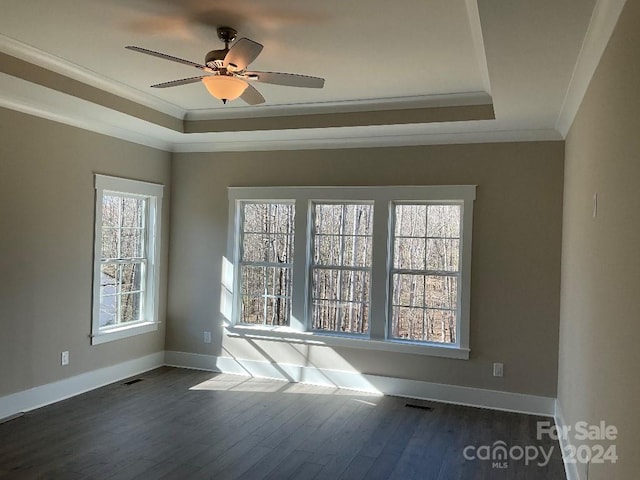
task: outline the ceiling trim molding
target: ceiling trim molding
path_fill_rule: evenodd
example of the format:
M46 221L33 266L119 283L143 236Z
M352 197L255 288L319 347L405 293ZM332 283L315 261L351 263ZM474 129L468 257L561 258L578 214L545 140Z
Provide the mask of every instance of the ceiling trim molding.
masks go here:
M59 113L55 113L47 109L43 109L36 105L31 104L14 99L10 100L4 98L0 98L0 106L30 115L60 123L96 133L119 139L169 152L172 151L172 145L154 138L140 134L134 131L125 129L112 125L95 121L88 121Z
M491 93L490 80L483 35L482 28L477 0L466 0L467 13L473 42L477 60L484 88L486 92Z
M32 85L27 91L23 88L25 81L0 73L0 106L9 109L82 129L166 151L172 151L172 142L163 140L161 136L146 135L124 125L123 119L135 122L146 123L138 119L90 102L57 92L53 97L46 92L46 87ZM102 121L96 118L101 115L92 115L88 113L97 111L104 112L110 112L112 122Z
M171 130L71 95L49 89L6 74L0 74L0 106L101 134L170 152L213 152L363 148L451 144L512 142L561 140L561 136L554 130L491 130L491 121L455 122L428 124L368 126L341 128L327 128L250 132L234 132L185 134Z
M368 136L337 138L318 138L311 135L306 138L274 140L246 140L240 141L234 140L195 142L182 142L174 144L173 152L180 153L229 152L295 150L340 149L357 148L369 148L456 144L470 144L549 141L559 141L563 139L555 129L524 130L511 130L495 131L487 130L468 132L433 132L425 133L381 135L378 130L373 129Z
M626 1L627 0L597 0L574 70L556 124L556 128L565 139L576 116L589 85L614 30Z
M348 113L394 110L444 107L492 105L492 97L485 92L460 92L462 93L430 95L351 100L280 105L241 106L223 110L217 109L201 109L188 111L184 121L222 120L231 119L264 118L286 116L299 116L323 114Z
M153 109L181 120L186 116L186 110L174 104L167 102L118 82L100 75L90 70L51 54L43 52L39 49L21 42L10 37L0 34L0 51L11 56L73 79L104 91Z
M311 129L374 126L386 126L488 120L495 120L493 105L487 105L456 106L391 110L372 110L360 112L332 113L318 113L310 115L278 116L254 118L204 120L193 121L189 120L184 120L184 133L190 134L197 133L219 133Z

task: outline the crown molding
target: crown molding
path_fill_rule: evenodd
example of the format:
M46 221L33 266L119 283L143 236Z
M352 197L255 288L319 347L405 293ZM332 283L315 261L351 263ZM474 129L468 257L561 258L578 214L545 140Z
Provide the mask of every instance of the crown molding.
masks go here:
M173 142L179 138L179 134L168 129L160 127L130 116L78 98L58 92L53 93L45 87L33 84L0 72L0 107L6 108L71 126L166 151L171 151Z
M411 109L465 106L492 105L492 97L485 92L461 92L463 93L366 99L279 105L239 106L224 110L216 109L201 109L188 111L185 117L185 121L198 121L293 116L299 116L341 113L349 113Z
M556 126L562 137L566 138L604 51L610 39L626 1L627 0L597 0L585 37L583 41L559 115Z
M466 6L470 30L480 73L485 91L491 93L490 81L483 36L478 4L478 0L466 0Z
M260 151L371 148L433 145L456 144L503 143L516 142L562 141L561 135L553 129L491 130L452 131L448 132L439 131L410 133L389 133L375 127L365 127L366 132L358 136L323 136L319 130L305 130L305 137L270 140L266 139L248 139L204 140L197 142L181 142L173 144L173 152L185 153Z
M97 73L49 53L46 53L39 49L21 42L10 37L0 34L0 51L6 54L41 67L118 96L182 120L186 114L186 110L180 107L111 79L102 76Z

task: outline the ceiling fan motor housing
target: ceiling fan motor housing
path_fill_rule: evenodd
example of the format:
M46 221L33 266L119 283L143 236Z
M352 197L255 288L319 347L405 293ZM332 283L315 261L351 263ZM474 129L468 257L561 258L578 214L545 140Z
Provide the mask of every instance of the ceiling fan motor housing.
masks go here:
M229 49L225 48L225 49L212 50L206 54L205 59L205 65L211 68L215 69L221 67L224 59L229 50Z

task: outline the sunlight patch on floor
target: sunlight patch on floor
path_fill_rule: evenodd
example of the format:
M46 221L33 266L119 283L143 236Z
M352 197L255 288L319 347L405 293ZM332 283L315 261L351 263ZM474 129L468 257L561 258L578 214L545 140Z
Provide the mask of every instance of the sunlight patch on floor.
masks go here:
M326 395L355 396L353 397L382 397L380 393L365 392L340 388L314 385L302 383L292 383L282 380L258 378L227 374L220 374L191 387L190 390L199 391L224 391L273 393L277 392L297 394ZM364 403L375 405L369 402L361 401Z

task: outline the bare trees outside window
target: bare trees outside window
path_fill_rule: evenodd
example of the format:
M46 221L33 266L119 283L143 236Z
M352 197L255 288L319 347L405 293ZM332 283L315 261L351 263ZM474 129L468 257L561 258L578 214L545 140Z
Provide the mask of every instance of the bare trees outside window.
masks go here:
M274 325L280 326L289 325L291 306L294 229L294 205L290 203L255 203L243 202L241 214L241 228L242 240L240 256L241 294L241 315L240 322L245 324Z
M344 204L314 203L312 216L313 240L313 262L311 266L311 275L312 329L317 330L363 334L368 332L369 302L371 271L373 204Z
M99 327L117 326L125 323L139 321L144 301L146 257L146 199L109 193L103 196L102 203L100 294L100 310Z
M391 334L393 338L431 342L456 343L456 330L458 310L458 283L460 275L460 252L461 206L454 204L394 204L393 265L391 275L392 289Z

